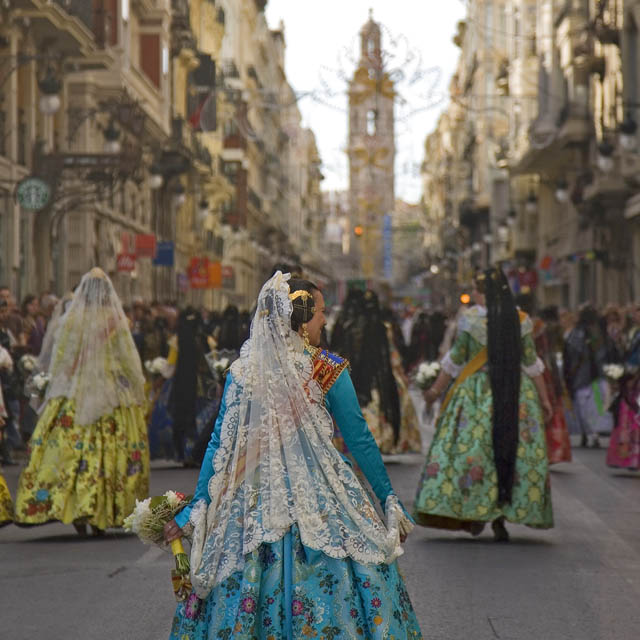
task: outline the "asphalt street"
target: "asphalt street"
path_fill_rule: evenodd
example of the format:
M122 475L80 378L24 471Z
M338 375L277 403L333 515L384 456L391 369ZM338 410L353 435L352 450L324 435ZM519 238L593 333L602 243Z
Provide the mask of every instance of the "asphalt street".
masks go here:
M555 466L552 475L555 528L544 532L511 525L512 541L507 545L494 544L490 529L475 540L462 533L453 534L418 528L411 534L400 562L426 640L636 640L640 633L640 475L615 471L604 466L605 450L575 449L573 463ZM158 640L167 638L174 607L169 577L172 561L166 553L143 545L133 536L111 531L103 539L78 539L71 526L52 524L27 530L11 526L0 529L0 638L8 640L94 640L105 639ZM388 459L387 464L395 489L405 504L411 505L423 456L414 455ZM153 463L150 493L159 494L170 488L190 492L195 485L197 471L173 467L166 463ZM15 496L19 467L10 467L3 471Z

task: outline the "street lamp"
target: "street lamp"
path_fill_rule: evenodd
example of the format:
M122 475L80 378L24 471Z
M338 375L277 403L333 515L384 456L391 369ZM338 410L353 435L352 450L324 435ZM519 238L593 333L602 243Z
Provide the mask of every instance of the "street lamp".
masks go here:
M633 151L636 146L636 139L635 135L637 130L637 124L630 113L627 113L626 117L620 125L619 141L622 148L626 151Z
M59 95L61 88L61 82L55 75L53 69L49 66L44 77L38 82L38 86L42 95L39 101L39 110L45 115L53 115L58 111L61 105L61 101Z
M200 220L203 221L205 220L209 212L209 204L207 200L203 197L198 204L198 215Z
M569 198L568 184L566 180L562 179L556 183L555 197L558 202L563 204L567 202Z
M535 194L531 191L528 196L525 202L525 212L528 214L536 214L538 205L538 200Z
M157 190L161 188L164 182L164 179L159 164L153 163L150 168L150 172L149 185L150 189Z
M186 196L185 189L181 182L178 182L173 190L173 201L176 207L180 208L185 204L186 200Z
M603 140L598 146L597 165L602 172L607 173L611 171L614 167L614 161L612 157L615 148L607 140Z
M120 153L121 149L121 145L119 139L121 131L115 126L113 118L109 122L107 128L102 132L105 139L104 149L105 153L114 154Z

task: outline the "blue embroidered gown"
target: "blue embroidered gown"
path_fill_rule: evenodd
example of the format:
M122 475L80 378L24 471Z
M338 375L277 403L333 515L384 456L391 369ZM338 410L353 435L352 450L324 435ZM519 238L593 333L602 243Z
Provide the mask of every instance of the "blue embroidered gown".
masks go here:
M170 640L226 640L231 638L245 640L290 640L307 637L324 638L328 640L375 639L417 639L423 637L397 564L362 565L349 558L335 559L302 544L298 528L295 522L282 539L274 543L264 543L245 558L245 566L215 587L205 601L197 601L193 595L186 602L178 605L172 624ZM326 408L339 426L347 446L382 504L393 491L377 447L364 419L348 371L343 369L325 395ZM203 498L209 503L208 484L213 474L213 457L219 446L221 427L226 409L225 396L232 378L229 373L219 414L202 466L192 504ZM175 519L182 528L188 522L191 509L190 504Z

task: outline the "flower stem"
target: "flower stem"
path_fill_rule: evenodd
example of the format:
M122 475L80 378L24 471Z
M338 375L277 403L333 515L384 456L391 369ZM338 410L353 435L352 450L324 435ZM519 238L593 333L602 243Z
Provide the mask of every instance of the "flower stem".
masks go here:
M187 575L190 570L190 566L189 559L185 552L181 539L176 539L171 542L171 549L175 559L177 572L181 575Z

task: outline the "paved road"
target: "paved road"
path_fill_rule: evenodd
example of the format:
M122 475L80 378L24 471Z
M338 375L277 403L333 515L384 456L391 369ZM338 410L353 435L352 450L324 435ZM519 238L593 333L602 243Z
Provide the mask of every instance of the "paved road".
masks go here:
M422 529L413 532L400 563L426 640L636 640L640 633L640 476L611 471L604 466L604 451L576 449L574 463L558 466L552 474L556 528L545 533L514 526L510 545L494 545L490 531L477 538ZM0 530L0 638L10 640L44 639L49 640L153 640L166 639L174 605L169 583L170 558L161 551L141 545L134 537L115 533L100 539L79 540L68 526L54 524L27 530L10 527ZM152 472L151 489L155 495L169 489L192 491L197 472L155 464ZM405 503L410 505L420 470L420 455L387 465L397 491ZM17 480L17 468L4 469L13 491Z

